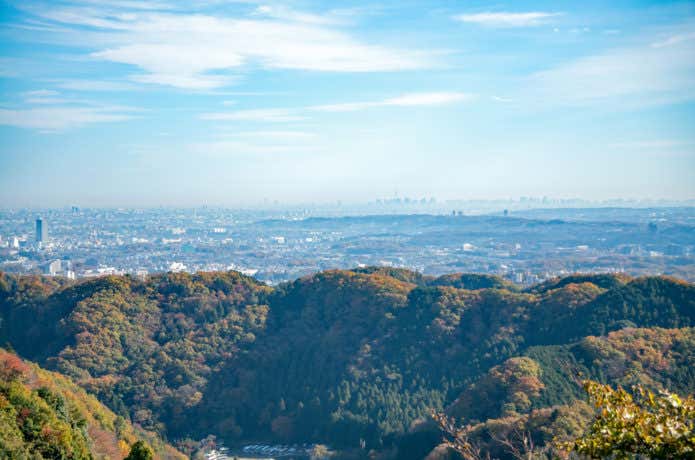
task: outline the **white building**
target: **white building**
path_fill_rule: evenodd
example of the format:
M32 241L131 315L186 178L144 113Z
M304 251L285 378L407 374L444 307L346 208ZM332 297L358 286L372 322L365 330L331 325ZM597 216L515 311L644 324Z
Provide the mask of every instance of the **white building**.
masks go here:
M62 270L61 260L54 260L47 265L46 270L46 274L50 275L51 276L55 276L59 274Z
M181 262L172 262L169 267L169 271L174 272L182 272L186 270L186 265Z

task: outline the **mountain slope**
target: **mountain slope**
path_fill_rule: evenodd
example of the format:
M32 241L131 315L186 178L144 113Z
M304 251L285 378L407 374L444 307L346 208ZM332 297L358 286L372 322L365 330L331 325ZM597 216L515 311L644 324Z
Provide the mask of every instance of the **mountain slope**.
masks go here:
M600 277L594 285L589 277L543 289L520 292L495 287L472 290L436 285L397 272L398 280L376 270L358 273L336 271L303 278L275 292L270 301L268 329L250 349L229 362L210 383L197 410L215 414L208 423L201 426L202 432L212 431L228 439L266 438L269 434L279 440L324 439L338 446L357 446L363 438L368 446L381 447L408 429L412 422L428 413L431 408L443 408L491 368L523 354L532 346L559 346L626 326L685 326L693 324L695 293L694 286L666 278L635 279ZM580 395L570 372L559 376L571 390L554 386L548 391L528 396L524 409L568 402ZM502 414L487 408L476 417L483 420ZM631 309L616 300L630 298ZM416 280L417 286L400 280ZM684 385L692 389L689 379Z
M119 414L173 439L214 434L231 443L249 440L292 442L325 442L339 448L383 449L405 441L414 424L433 409L451 408L452 413L476 423L529 415L532 411L564 406L582 395L575 383L577 371L604 380L629 383L641 379L651 385L693 392L692 342L687 328L695 326L695 286L671 278L600 275L580 275L554 280L523 290L495 277L457 274L435 278L399 269L366 268L323 272L272 289L238 273L164 274L141 281L128 277L110 277L74 283L44 278L0 275L0 343L7 341L22 355L68 375ZM668 368L654 367L658 354L667 356ZM631 380L616 371L628 367L636 377ZM633 343L643 343L644 356L635 353ZM657 328L668 328L682 332L663 332Z
M460 424L471 425L469 441L494 458L514 459L510 444L523 451L523 437L531 439L535 447L545 451L548 458L556 458L550 446L553 440L571 439L581 435L594 415L594 410L586 402L586 393L581 389L580 379L593 379L630 389L636 383L655 390L666 389L685 395L692 394L695 389L695 328L672 329L652 328L626 328L602 337L587 337L576 343L565 345L536 346L528 349L523 356L511 358L489 370L484 376L467 386L446 410L447 415L456 418ZM432 450L432 458L446 458L445 450L434 450L441 440L438 428L432 422L424 422L414 426L400 442L397 459L421 459Z
M184 459L183 455L170 446L163 443L156 435L134 427L121 417L116 415L67 378L56 373L46 371L33 364L23 361L15 355L0 348L0 458L71 458L76 459L99 458L119 459L128 454L130 447L139 439L145 439L155 449L157 459Z
M57 287L49 278L0 276L5 289L0 292L0 343L9 342L21 355L68 375L95 394L118 413L154 430L164 431L164 421L174 424L184 409L197 403L208 375L239 350L255 340L255 333L263 329L267 310L262 300L270 290L256 281L235 272L228 273L168 274L150 277L145 283L129 277L111 276Z

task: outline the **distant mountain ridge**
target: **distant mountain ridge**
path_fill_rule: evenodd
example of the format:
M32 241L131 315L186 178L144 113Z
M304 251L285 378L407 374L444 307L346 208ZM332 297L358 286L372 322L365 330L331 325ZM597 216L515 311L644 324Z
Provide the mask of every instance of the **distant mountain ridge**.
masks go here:
M691 393L695 390L694 361L695 285L670 278L615 275L573 275L523 289L493 275L458 274L433 277L402 269L372 267L322 272L273 288L235 272L154 275L143 281L125 275L75 282L49 278L0 274L0 343L9 342L20 355L68 375L118 413L148 429L159 431L171 439L200 438L212 433L229 442L258 439L285 442L324 442L343 449L390 449L403 459L409 442L416 442L421 450L432 450L435 433L413 428L433 409L448 409L451 414L478 423L505 417L527 418L532 411L567 405L582 395L573 373L580 372L602 380L628 383L637 381ZM467 399L492 403L477 405L472 413Z

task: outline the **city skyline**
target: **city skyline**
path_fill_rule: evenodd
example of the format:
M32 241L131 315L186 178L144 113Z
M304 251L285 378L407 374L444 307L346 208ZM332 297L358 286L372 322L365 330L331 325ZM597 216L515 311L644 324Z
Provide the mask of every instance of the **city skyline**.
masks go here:
M404 212L402 207L383 206L355 211L334 209L257 210L199 209L64 209L45 212L38 219L34 210L0 211L0 272L36 273L73 279L109 275L129 274L140 277L163 272L204 272L233 270L272 284L283 282L323 270L374 266L403 268L437 276L460 271L494 274L518 283L530 284L575 272L647 274L667 274L688 280L694 280L692 207L652 208L515 208L484 214L458 210L443 212L441 207L421 208L418 214Z
M527 195L602 200L615 198L689 200L695 197L695 2L640 1L600 2L442 2L341 2L340 7L312 0L197 2L194 7L175 1L138 2L77 0L54 1L3 1L0 14L0 207L125 206L251 206L277 200L286 204L372 201L376 197L411 196L450 199L503 199Z

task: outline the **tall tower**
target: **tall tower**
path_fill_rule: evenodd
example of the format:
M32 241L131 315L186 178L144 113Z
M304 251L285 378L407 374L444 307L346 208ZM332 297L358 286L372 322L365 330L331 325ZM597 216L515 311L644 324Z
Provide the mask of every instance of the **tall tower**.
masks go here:
M40 217L39 219L36 219L36 241L40 243L41 242L46 242L48 239L48 231L47 226Z

